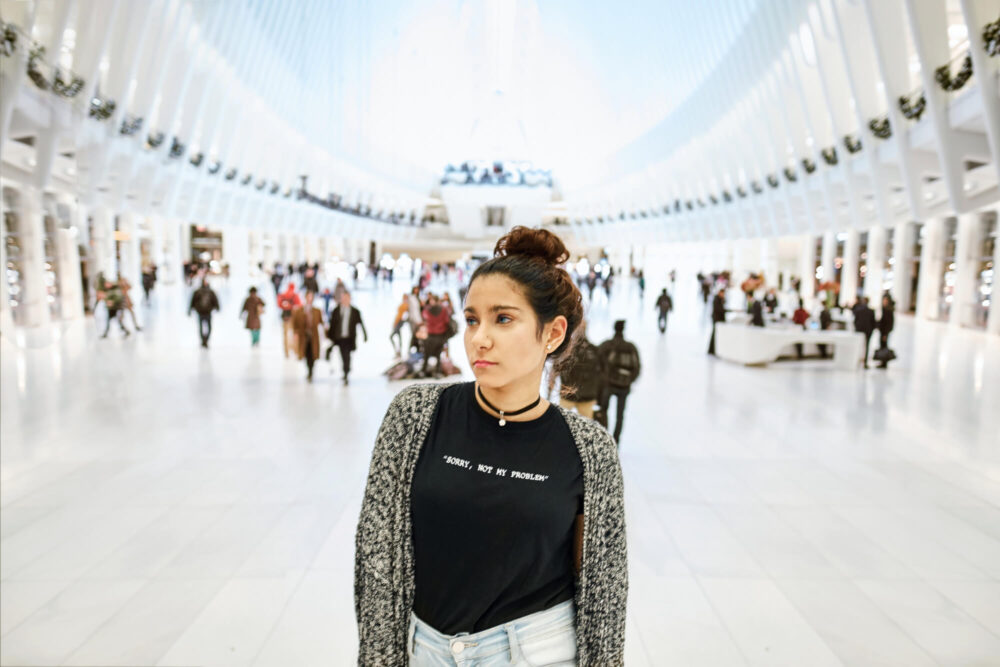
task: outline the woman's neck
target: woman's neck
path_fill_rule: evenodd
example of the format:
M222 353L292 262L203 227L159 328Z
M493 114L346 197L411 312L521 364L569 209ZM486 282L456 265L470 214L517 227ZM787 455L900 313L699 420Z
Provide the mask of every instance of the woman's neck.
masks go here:
M540 397L539 387L541 379L540 375L521 382L513 383L500 387L487 387L477 382L476 400L483 409L490 414L500 417L496 410L492 409L483 402L483 397L496 408L505 412L519 410L529 405ZM549 403L546 399L542 399L537 406L527 412L513 416L505 416L506 421L530 421L539 417L548 409Z

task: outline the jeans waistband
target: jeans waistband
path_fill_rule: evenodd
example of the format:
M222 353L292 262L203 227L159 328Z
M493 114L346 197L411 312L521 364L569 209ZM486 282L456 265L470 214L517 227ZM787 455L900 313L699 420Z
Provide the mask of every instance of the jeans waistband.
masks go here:
M575 619L574 601L571 599L545 610L521 617L508 622L473 634L463 633L448 635L440 632L411 613L411 620L408 640L411 648L418 637L425 646L447 656L462 654L467 658L482 657L509 650L512 654L511 661L516 663L519 652L519 643L567 628L573 624ZM457 644L462 644L457 652Z

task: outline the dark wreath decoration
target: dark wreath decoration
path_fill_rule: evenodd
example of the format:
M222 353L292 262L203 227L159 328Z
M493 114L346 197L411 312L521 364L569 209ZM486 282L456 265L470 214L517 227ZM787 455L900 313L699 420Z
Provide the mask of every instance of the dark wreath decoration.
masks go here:
M142 128L144 120L142 117L138 117L127 115L123 120L119 130L119 133L124 136L131 136L137 134Z
M921 91L914 102L913 95L907 96L900 96L898 100L899 107L904 116L908 119L915 120L919 120L926 109L927 102L926 95Z
M991 58L1000 55L1000 17L996 21L988 23L983 29L982 36L984 44L984 49Z
M861 151L863 146L861 140L853 135L849 134L844 136L843 141L844 144L849 153L855 154Z
M956 91L961 89L971 77L973 73L973 66L971 53L967 53L964 57L960 68L953 78L951 74L950 63L937 68L935 71L935 81L946 91Z
M821 149L821 155L826 164L830 166L834 166L838 164L838 156L835 145L827 148Z
M868 124L870 130L875 137L882 139L888 139L892 134L891 126L888 117L871 119Z
M766 178L768 185L773 189L779 187L779 181L776 175L770 173Z
M801 162L806 173L810 174L814 173L817 167L816 162L813 161L807 158L803 158Z
M175 135L172 139L171 145L168 156L175 159L179 158L183 156L186 150L185 144L181 143Z
M785 177L789 182L793 183L797 181L797 176L794 170L789 167L784 167L783 172Z

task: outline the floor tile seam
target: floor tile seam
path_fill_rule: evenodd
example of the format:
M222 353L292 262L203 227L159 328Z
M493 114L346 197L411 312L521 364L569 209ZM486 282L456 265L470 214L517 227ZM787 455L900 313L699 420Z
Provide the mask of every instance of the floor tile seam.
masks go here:
M867 581L875 583L880 583L880 581L871 578L859 577L851 581L852 585L857 589L862 596L866 599L884 616L920 650L934 663L945 667L945 664L938 660L922 642L905 628L889 611L881 606L858 582ZM982 625L957 605L954 605L964 616L978 625ZM926 585L939 595L944 596L939 591L924 580L920 580L922 584Z
M947 583L943 580L931 579L926 579L923 583L927 584L930 588L943 597L987 632L992 635L1000 641L1000 632L994 630L983 623L975 616L968 611L962 603L947 592L938 587L938 583ZM971 584L977 582L967 582Z
M286 598L279 613L274 617L274 621L259 646L253 657L248 663L250 667L254 666L260 658L270 639L276 631L281 620L287 611L292 601L296 596L304 584L308 570L304 568L299 571L299 578L292 590Z
M56 506L52 507L43 508L49 510L29 523L25 524L13 532L4 537L0 541L0 546L4 541L8 540L19 533L26 528L36 524L36 523L45 519L57 511L64 508L61 506ZM2 516L4 509L0 507L0 520L2 520Z
M964 554L966 550L958 550L950 545L950 541L940 540L934 543L956 557L970 567L978 571L983 575L982 580L996 580L1000 578L985 571L977 564L971 561ZM967 523L962 517L955 517L959 522L968 527L970 531L993 543L1000 549L1000 541L985 533L975 526ZM901 523L910 528L916 528L913 518L900 513L896 507L890 507L886 509L897 517ZM948 507L940 506L935 508L945 512ZM918 530L910 530L911 534L919 534Z

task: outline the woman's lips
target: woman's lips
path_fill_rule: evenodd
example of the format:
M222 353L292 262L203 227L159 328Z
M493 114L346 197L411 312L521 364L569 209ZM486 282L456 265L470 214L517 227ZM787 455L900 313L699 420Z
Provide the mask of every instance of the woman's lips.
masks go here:
M478 368L483 368L492 366L496 365L495 362L491 362L483 360L477 360L473 365Z

